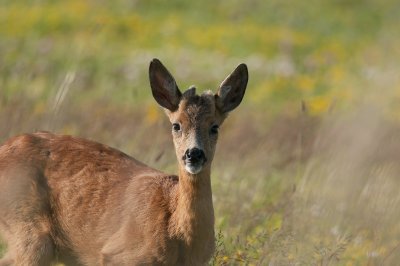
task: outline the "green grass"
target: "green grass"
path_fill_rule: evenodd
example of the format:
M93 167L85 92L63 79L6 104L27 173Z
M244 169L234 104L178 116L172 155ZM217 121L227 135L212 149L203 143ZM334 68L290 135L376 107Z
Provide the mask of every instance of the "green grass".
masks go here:
M394 0L312 1L185 1L6 1L0 3L0 139L4 140L12 135L41 129L87 137L114 146L155 167L174 172L175 160L166 119L151 97L147 75L149 61L155 57L161 59L176 78L182 91L193 83L201 89L216 89L225 76L243 61L249 66L250 83L242 105L229 118L222 128L212 178L219 246L212 263L219 265L265 265L269 263L276 265L392 265L399 260L400 229L398 224L400 200L396 189L399 185L398 157L400 128L399 25L400 3ZM148 140L148 132L157 132L157 138Z

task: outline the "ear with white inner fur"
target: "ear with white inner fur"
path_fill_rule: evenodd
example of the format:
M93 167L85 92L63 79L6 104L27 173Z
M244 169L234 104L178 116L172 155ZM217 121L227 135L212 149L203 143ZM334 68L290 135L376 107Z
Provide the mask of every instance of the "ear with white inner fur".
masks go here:
M238 106L241 102L243 98L247 86L248 78L248 70L246 64L240 64L221 84L217 93L215 96L216 98L217 107L224 113L230 112Z
M149 78L153 96L156 101L163 107L171 111L174 111L178 109L179 104L182 95L173 77L161 62L157 59L153 59L150 64L149 69Z

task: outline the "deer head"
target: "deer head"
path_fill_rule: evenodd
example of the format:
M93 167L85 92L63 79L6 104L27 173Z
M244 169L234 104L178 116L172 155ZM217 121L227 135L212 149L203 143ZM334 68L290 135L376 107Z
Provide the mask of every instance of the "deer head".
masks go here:
M196 95L195 87L191 87L182 94L179 89L174 78L161 62L157 59L153 59L149 68L149 75L152 92L154 98L164 109L172 125L172 135L176 153L180 169L184 169L190 176L194 176L209 168L212 162L218 137L219 128L229 112L236 108L242 101L246 88L248 80L248 72L246 64L240 64L221 84L215 94L208 91L200 95Z

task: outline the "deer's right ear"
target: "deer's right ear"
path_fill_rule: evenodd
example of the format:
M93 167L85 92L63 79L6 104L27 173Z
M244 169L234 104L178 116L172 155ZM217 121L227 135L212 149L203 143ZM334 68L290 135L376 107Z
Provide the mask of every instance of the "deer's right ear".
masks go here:
M177 86L174 78L165 67L158 59L153 59L150 64L149 69L149 78L153 96L157 103L163 107L173 112L177 110L179 105L180 100L182 95Z

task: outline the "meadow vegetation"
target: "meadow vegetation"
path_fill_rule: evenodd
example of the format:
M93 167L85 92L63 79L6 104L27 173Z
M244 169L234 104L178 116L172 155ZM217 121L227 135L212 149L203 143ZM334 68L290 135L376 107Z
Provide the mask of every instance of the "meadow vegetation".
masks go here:
M161 59L172 72L182 90L195 83L199 89L216 90L220 82L237 64L244 62L249 66L250 80L243 103L229 118L222 128L212 176L218 250L210 264L217 265L396 265L400 260L400 113L400 2L396 0L311 0L189 1L177 0L163 1L119 0L113 1L1 0L0 8L0 140L25 132L49 130L64 134L73 134L109 144L157 168L173 173L176 165L167 119L151 97L147 74L149 61L155 57Z

